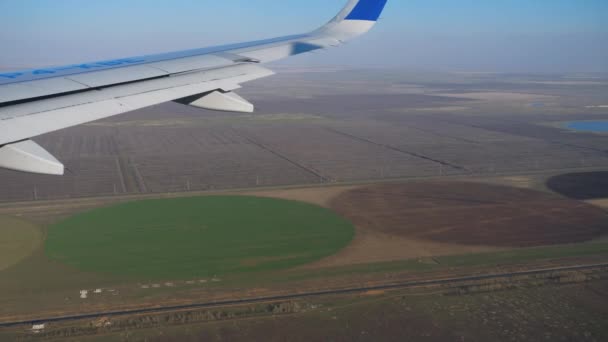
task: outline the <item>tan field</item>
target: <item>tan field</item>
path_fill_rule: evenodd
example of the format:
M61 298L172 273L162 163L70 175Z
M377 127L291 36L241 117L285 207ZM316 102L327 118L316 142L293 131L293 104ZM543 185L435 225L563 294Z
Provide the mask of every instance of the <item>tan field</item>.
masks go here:
M0 271L4 270L18 263L31 254L42 245L44 238L42 231L35 225L26 221L12 217L0 216Z
M608 209L608 199L596 199L594 200L590 200L586 201L586 202L599 207L606 209Z

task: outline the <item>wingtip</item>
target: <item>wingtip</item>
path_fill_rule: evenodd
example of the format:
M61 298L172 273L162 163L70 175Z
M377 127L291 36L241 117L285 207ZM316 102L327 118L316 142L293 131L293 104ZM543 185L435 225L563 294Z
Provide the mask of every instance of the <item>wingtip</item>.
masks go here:
M382 13L388 0L358 0L355 4L352 9L348 15L346 15L345 20L354 20L377 21Z
M350 0L334 19L314 33L322 33L331 38L344 42L367 32L374 26L379 19L388 1L386 0Z

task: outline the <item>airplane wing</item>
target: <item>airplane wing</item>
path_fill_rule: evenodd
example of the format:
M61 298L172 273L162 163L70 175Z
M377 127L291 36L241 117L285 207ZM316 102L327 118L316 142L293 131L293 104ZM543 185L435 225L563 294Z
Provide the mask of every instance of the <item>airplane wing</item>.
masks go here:
M327 24L309 33L251 42L154 55L13 72L0 73L0 167L20 171L45 174L62 175L65 168L56 158L30 139L39 135L165 102L173 101L201 108L224 111L253 112L254 106L233 92L246 82L272 75L272 71L261 65L298 54L339 45L370 30L375 24L388 0L349 0L343 10Z

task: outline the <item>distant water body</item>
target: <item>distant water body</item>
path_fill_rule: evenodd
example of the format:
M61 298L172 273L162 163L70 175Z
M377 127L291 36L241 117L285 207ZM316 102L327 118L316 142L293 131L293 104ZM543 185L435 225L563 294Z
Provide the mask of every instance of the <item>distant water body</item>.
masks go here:
M569 122L565 124L565 127L572 130L590 132L604 132L608 133L608 121L575 121L573 122Z

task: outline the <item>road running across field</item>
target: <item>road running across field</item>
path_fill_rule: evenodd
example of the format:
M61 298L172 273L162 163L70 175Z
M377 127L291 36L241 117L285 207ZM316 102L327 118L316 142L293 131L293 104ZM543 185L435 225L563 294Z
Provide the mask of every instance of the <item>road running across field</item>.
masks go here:
M87 319L96 319L104 317L112 317L143 314L162 313L186 310L261 303L275 301L291 300L321 296L363 293L371 291L376 291L398 289L456 284L473 281L479 281L492 279L509 278L521 276L540 275L555 272L590 270L608 268L608 263L599 263L601 264L581 265L538 269L523 271L472 276L393 283L362 287L357 287L298 293L284 295L248 298L232 300L188 304L171 306L143 308L139 309L101 312L85 314L51 317L33 320L26 320L0 323L0 327L10 327L26 325L57 323Z

